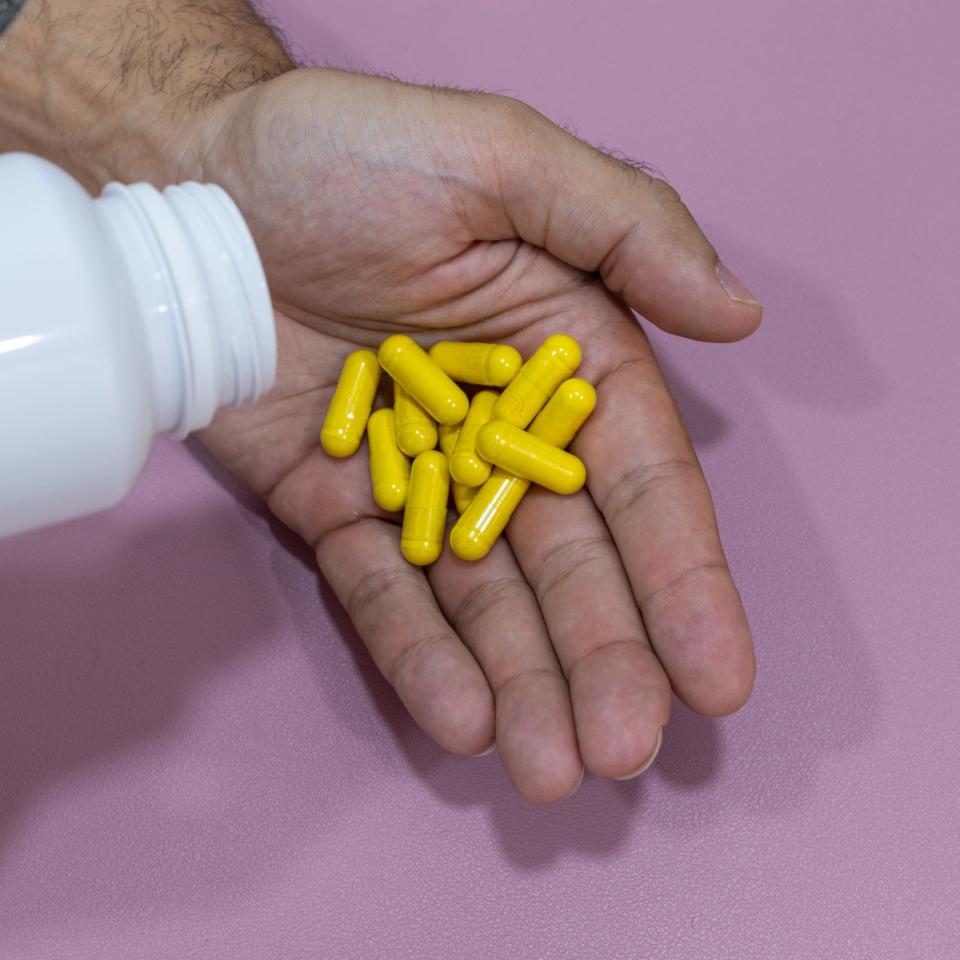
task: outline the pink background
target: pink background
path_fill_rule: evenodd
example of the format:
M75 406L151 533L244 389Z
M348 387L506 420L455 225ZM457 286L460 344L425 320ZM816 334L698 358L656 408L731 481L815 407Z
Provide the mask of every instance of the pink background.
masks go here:
M191 449L161 443L135 495L111 514L0 544L0 956L5 960L352 958L503 960L614 958L956 958L960 949L960 642L960 484L960 183L959 7L939 0L728 0L408 2L277 0L275 14L307 58L320 62L513 92L587 137L657 165L679 189L725 257L766 304L766 326L748 343L720 347L656 340L714 489L727 545L755 629L760 667L755 697L738 716L715 722L676 708L655 767L629 784L586 779L577 796L551 809L529 808L513 796L495 758L452 759L416 730L369 662L304 552Z

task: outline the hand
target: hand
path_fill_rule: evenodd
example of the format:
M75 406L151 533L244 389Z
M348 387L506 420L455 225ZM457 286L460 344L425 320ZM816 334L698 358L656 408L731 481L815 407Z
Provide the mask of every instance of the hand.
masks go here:
M589 147L515 100L429 88L326 70L298 70L232 95L196 119L189 142L203 178L225 185L249 220L267 268L279 324L280 366L276 388L256 406L222 412L203 437L215 454L265 498L273 512L314 547L321 570L341 599L378 666L422 728L452 752L475 755L494 743L517 792L532 802L554 801L576 790L584 767L602 777L635 774L656 752L673 690L695 711L723 715L745 703L754 679L754 658L746 619L722 552L708 489L646 337L628 307L671 333L707 340L735 340L755 330L762 309L718 263L716 254L669 185ZM568 499L531 489L497 548L479 564L460 561L448 551L426 572L408 565L399 554L399 516L382 513L373 503L364 450L345 462L331 459L318 447L321 425L344 356L359 346L374 347L397 330L412 333L425 345L443 337L512 343L526 356L551 332L567 332L580 340L585 358L580 374L598 386L599 406L571 447L588 465L588 489Z
M0 149L27 149L60 162L95 192L107 179L148 179L159 185L190 178L223 183L244 210L265 260L279 318L280 368L276 389L255 407L222 413L204 436L213 451L264 496L277 515L315 546L320 567L343 601L377 663L423 728L450 751L480 753L493 742L516 789L530 801L551 801L576 789L583 766L601 776L622 777L640 770L657 748L673 690L694 710L717 716L737 709L749 697L755 664L745 616L725 563L703 476L646 339L627 307L674 334L709 340L735 340L755 329L762 311L732 276L719 270L715 253L669 186L592 149L512 99L423 88L331 71L295 70L275 37L242 0L155 0L148 8L126 0L30 0L0 40ZM331 461L317 445L324 412L344 354L401 329L425 342L444 337L512 342L526 354L554 330L577 336L586 357L580 373L598 386L599 406L572 446L589 467L588 491L564 499L531 490L498 547L480 564L461 563L448 552L425 574L400 558L397 519L374 510L363 453L348 461Z

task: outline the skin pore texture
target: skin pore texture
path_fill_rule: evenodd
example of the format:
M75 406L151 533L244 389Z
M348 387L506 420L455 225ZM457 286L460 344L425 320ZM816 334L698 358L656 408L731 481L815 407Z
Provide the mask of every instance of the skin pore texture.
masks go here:
M0 150L26 149L60 163L95 193L110 179L164 184L190 179L219 183L233 196L249 222L267 270L277 316L280 353L277 386L254 407L222 411L201 438L214 455L262 496L276 516L306 540L377 664L421 728L456 754L481 754L494 745L517 792L531 802L557 801L577 789L584 771L620 779L644 770L660 745L672 691L693 709L715 717L735 711L748 699L756 670L749 627L725 560L705 479L635 311L667 332L708 341L737 341L758 327L763 309L720 261L672 187L583 143L519 101L325 69L295 69L275 33L243 2L29 0L0 39ZM570 448L587 465L588 487L569 498L531 489L501 542L478 564L462 562L448 551L424 573L401 558L399 516L379 511L372 498L365 453L337 462L319 448L321 423L345 355L404 332L425 346L444 338L510 343L527 357L551 332L569 333L584 347L580 375L597 386L599 405Z

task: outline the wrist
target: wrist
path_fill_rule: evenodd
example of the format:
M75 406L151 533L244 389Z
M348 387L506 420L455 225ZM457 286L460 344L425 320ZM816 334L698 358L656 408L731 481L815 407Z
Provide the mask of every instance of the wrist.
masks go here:
M209 0L187 6L165 0L145 6L134 0L58 0L55 14L47 0L30 0L0 40L0 151L19 149L45 156L64 167L95 192L111 179L151 181L160 184L200 176L204 145L216 123L217 107L226 97L294 67L278 39L242 0Z

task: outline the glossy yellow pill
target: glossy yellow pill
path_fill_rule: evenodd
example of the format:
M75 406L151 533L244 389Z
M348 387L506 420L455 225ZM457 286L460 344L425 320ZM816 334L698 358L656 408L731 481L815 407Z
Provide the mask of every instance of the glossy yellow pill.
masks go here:
M380 368L375 354L368 350L357 350L348 355L345 361L321 431L321 446L332 457L347 457L355 453L361 442L379 382Z
M478 560L486 555L505 528L510 518L530 486L530 482L515 476L499 468L495 468L488 479L475 494L451 530L450 542L453 552L463 560Z
M439 451L433 450L418 454L412 465L407 501L404 514L401 538L401 552L410 563L420 566L431 564L438 558L442 550L449 489L449 472L447 458Z
M441 450L449 459L453 454L459 435L461 424L447 425L449 424L438 424L439 440L439 446Z
M384 370L406 389L438 423L453 424L465 419L469 403L466 395L428 355L414 340L404 335L392 335L382 343L379 350L379 361Z
M495 468L490 477L474 496L451 531L450 542L454 553L463 559L478 560L485 556L502 533L530 485L529 481L516 477L500 468ZM590 384L578 378L573 378L561 384L530 426L530 433L558 447L566 447L596 406L596 392Z
M451 481L451 493L458 513L462 514L470 504L480 488L467 486L456 481Z
M494 419L502 420L522 428L527 427L561 382L572 374L580 364L581 356L580 347L573 338L562 334L549 336L521 368L517 375L501 394L494 412Z
M562 382L553 395L529 427L529 433L556 447L565 448L572 440L580 428L595 408L597 400L595 388L585 380L578 378L572 378Z
M371 481L374 500L383 509L389 511L400 511L407 500L410 470L409 462L397 446L394 411L388 408L375 411L369 418L367 428Z
M457 381L480 385L503 387L516 376L522 365L521 355L514 347L504 345L470 342L440 341L430 348L429 355L451 378Z
M409 457L416 457L419 453L436 448L438 436L437 426L429 415L398 382L394 382L394 411L397 442L401 451Z
M442 451L448 458L452 457L460 433L461 425L439 425L439 444ZM451 494L458 513L462 513L476 494L478 488L467 486L451 479Z
M450 459L450 476L456 481L467 486L479 486L487 479L492 469L490 463L481 458L476 449L476 439L479 429L491 420L494 407L499 395L491 391L480 391L473 397L466 417L460 430L455 450Z
M483 458L507 471L560 494L572 494L581 489L586 479L585 466L577 457L505 421L494 420L484 425L477 434L477 450Z

